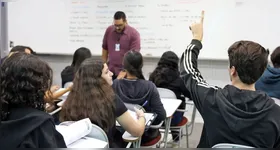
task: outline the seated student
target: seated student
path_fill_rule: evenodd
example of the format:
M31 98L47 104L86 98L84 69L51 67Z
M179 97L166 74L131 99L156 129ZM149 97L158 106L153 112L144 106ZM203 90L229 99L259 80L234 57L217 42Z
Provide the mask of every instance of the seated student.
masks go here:
M275 98L280 99L280 47L277 47L273 52L271 55L271 61L273 65L273 67L269 66L266 69L261 78L257 81L255 86L257 90L261 90L267 93L270 97L274 97Z
M226 85L223 89L209 85L203 78L197 67L197 61L199 53L202 47L203 29L203 18L204 14L202 14L201 23L193 24L190 28L193 34L193 39L183 54L181 59L180 70L181 76L186 86L190 91L191 96L197 108L204 120L204 126L198 147L209 148L219 143L229 143L245 145L260 148L280 148L280 120L278 114L280 114L280 107L274 103L272 99L262 91L256 91L254 84L263 73L267 65L268 51L263 47L257 43L250 41L240 41L236 42L228 48L229 64L229 72L232 85Z
M166 51L162 56L159 61L157 66L154 71L150 74L150 76L149 80L153 82L157 87L162 88L166 88L172 90L175 94L177 98L182 100L181 106L180 104L179 109L185 109L186 104L185 103L185 97L186 97L190 98L190 94L185 85L182 79L181 79L179 75L180 75L178 67L179 59L177 55L175 53L171 51ZM182 120L183 118L184 112L176 112L173 116L171 123L172 126L178 125ZM179 135L173 132L172 136L175 141L179 140L179 138L175 138ZM183 97L180 95L184 95Z
M119 79L114 80L113 87L116 94L120 97L123 102L128 103L142 105L147 112L153 112L157 114L157 118L155 119L154 124L158 124L163 121L166 117L166 113L162 103L160 99L158 91L155 85L150 81L146 81L142 73L143 59L141 53L134 51L128 51L125 55L123 59L123 63L125 72L121 72L118 78ZM160 135L159 130L149 129L142 137L142 145L146 145L146 143L151 141L151 140L156 138Z
M77 49L74 54L71 66L64 67L66 68L61 72L62 86L63 88L65 84L65 83L70 82L72 82L74 78L74 75L76 71L84 60L91 57L91 53L89 49L84 47L80 47L82 48Z
M88 58L82 63L80 67L77 71L74 81L72 89L63 105L61 110L60 117L61 122L68 121L77 121L86 118L90 118L91 122L97 125L103 129L107 134L109 141L109 147L125 147L124 143L122 139L122 134L118 133L116 129L116 119L121 126L133 136L140 136L143 134L145 126L145 119L143 111L137 110L138 120L135 121L131 116L123 102L115 95L111 86L112 84L112 72L109 71L107 64L103 63L101 59L97 61L92 58Z
M8 55L8 56L2 58L0 62L0 64L8 57L9 57L13 54L19 52L24 52L28 54L35 54L37 53L33 51L30 47L18 45L18 46L13 47Z
M1 65L1 101L2 107L1 111L0 140L1 149L22 148L65 148L66 146L62 135L56 131L54 122L51 115L45 112L44 111L45 102L44 101L44 96L46 91L50 90L50 86L52 81L52 71L48 64L44 62L34 55L30 55L23 53L15 53L4 61Z

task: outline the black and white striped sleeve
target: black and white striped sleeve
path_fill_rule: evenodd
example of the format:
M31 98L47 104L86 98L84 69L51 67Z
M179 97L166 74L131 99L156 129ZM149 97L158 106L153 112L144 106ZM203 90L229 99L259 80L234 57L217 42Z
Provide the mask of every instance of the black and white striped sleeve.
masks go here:
M213 100L218 87L212 86L211 86L205 81L197 67L197 61L199 53L202 48L202 44L200 41L193 39L191 43L192 44L189 44L187 48L183 54L180 61L180 75L183 80L185 85L189 91L191 95L191 98L194 102L197 108L202 115L202 109L205 100Z

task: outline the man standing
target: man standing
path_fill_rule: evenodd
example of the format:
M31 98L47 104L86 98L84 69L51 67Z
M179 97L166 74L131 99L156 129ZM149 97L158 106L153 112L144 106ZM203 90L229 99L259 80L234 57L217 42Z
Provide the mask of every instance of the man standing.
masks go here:
M268 95L261 91L255 91L255 83L262 75L267 65L268 51L259 44L251 41L238 41L228 48L229 64L229 68L228 69L232 85L227 85L223 88L219 88L214 86L210 86L202 76L198 68L198 56L202 48L203 30L203 19L204 13L202 13L201 23L193 24L190 28L193 34L193 39L183 54L180 65L181 69L180 70L181 76L184 81L185 85L190 92L193 102L203 118L204 122L204 126L198 148L210 148L215 145L221 143L239 144L259 148L280 148L280 118L279 120L280 108Z
M122 63L124 54L128 51L131 50L140 51L140 35L138 31L134 28L128 25L127 22L125 13L121 11L119 11L115 13L114 18L114 25L109 26L106 31L103 40L102 49L103 47L102 54L102 58L104 62L109 64L109 70L113 72L114 73L113 78L114 80L118 75L120 71L122 71L123 67Z

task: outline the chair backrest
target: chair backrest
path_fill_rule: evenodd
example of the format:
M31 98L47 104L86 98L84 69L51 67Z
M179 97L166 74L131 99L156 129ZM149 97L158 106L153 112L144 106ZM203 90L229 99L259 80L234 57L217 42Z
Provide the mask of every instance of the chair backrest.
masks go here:
M219 143L221 144L217 144L212 147L213 148L255 148L253 147L252 147L244 145L235 144L223 143Z
M280 106L280 99L279 99L272 97L271 97L275 102L276 104Z
M109 141L107 135L104 131L103 129L102 129L98 126L94 124L91 125L93 126L91 132L86 136L89 137L101 140L102 141L104 141L108 143L107 148L109 148Z
M177 98L174 92L168 89L164 88L157 88L158 92L159 92L160 98L166 98L177 99Z
M73 85L73 82L66 82L63 87L66 88L67 88Z

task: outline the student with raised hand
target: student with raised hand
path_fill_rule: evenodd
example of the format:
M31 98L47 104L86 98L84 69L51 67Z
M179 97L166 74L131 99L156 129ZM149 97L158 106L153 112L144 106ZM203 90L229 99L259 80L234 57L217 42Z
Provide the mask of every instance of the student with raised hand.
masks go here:
M118 79L114 80L113 87L116 94L120 97L123 102L133 104L137 104L143 106L146 112L153 112L157 114L157 116L153 124L157 125L166 118L166 113L162 103L160 99L158 91L155 85L150 81L145 80L143 74L142 75L143 59L141 53L134 51L129 51L124 55L123 62L124 70L119 74ZM142 146L159 136L159 130L154 129L150 129L146 131L142 137Z
M60 115L60 121L77 121L86 118L90 118L91 122L97 125L103 129L107 134L109 141L109 145L111 148L116 147L124 147L126 146L122 139L122 134L116 130L116 119L121 126L133 136L140 136L143 134L145 126L145 119L143 111L137 110L138 120L134 120L128 111L126 107L119 97L115 95L113 90L111 86L113 82L112 79L112 72L108 68L107 64L100 60L95 60L92 58L87 58L81 65L77 71L76 76L75 76L72 89L62 107Z
M280 99L280 46L276 48L271 55L271 58L270 58L273 65L274 66L268 66L260 79L257 81L255 86L257 90L261 90L265 92L271 97L275 98Z
M170 90L174 92L177 98L182 100L181 106L180 104L179 109L185 109L186 104L185 101L185 97L186 97L190 98L190 94L185 85L183 81L180 77L179 68L178 66L179 60L178 56L173 52L172 51L168 51L164 53L163 53L155 69L150 75L150 76L149 80L153 82L158 88L165 88ZM172 118L171 125L173 126L177 125L181 122L183 118L184 112L175 112L175 113ZM173 132L172 136L175 141L179 141L179 138L177 138L178 134Z
M45 112L45 103L44 98L45 92L50 90L52 79L52 71L48 64L37 57L33 55L29 55L25 53L15 53L4 61L1 67L1 75L0 73L1 81L1 106L2 104L1 113L0 136L0 141L1 149L22 148L66 148L64 140L61 134L56 131L54 122L52 116Z
M198 147L207 147L209 148L219 143L229 143L245 145L260 148L280 148L280 120L278 116L280 113L280 107L266 94L264 92L255 90L255 83L262 75L267 65L267 61L268 53L266 49L259 44L251 41L238 41L231 45L228 50L229 62L229 73L232 85L227 85L222 89L214 86L210 86L203 78L197 66L197 61L199 53L202 48L203 28L203 21L204 13L202 13L201 23L193 24L190 28L193 35L193 39L183 54L180 63L180 74L186 86L190 91L191 96L198 110L201 114L204 120L204 125L200 141Z
M65 83L70 82L72 82L74 78L75 73L81 64L84 60L91 57L92 55L89 49L84 47L80 47L82 48L77 49L74 54L71 66L69 66L65 67L63 71L61 72L62 86L63 88L65 84Z

